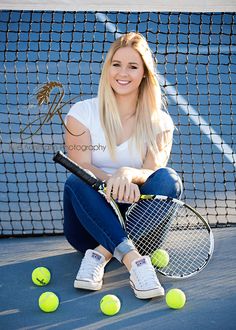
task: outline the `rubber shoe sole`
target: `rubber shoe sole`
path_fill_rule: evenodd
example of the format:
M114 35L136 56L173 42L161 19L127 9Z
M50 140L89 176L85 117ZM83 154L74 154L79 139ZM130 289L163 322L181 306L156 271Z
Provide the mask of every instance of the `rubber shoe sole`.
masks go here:
M75 280L74 283L74 288L90 290L96 291L101 289L103 284L103 281L97 282L94 283L94 282L82 280Z
M130 281L130 284L134 292L136 297L140 299L148 299L158 297L163 297L165 295L165 291L163 287L159 286L161 287L153 289L147 290L137 290L134 285L133 282Z

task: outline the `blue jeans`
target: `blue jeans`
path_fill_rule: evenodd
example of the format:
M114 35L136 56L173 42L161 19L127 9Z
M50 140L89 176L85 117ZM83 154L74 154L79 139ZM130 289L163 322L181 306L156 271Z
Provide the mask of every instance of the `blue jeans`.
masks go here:
M133 243L129 240L125 231L122 227L112 207L107 202L104 197L76 176L72 174L66 181L64 189L64 233L69 243L77 250L83 253L88 249L93 249L100 245L107 249L110 253L120 261L122 261L124 255L130 251L135 249ZM177 173L172 168L161 168L148 177L147 181L139 187L141 194L149 194L162 195L180 199L182 192L182 183ZM129 204L119 203L120 210L123 215L129 206Z

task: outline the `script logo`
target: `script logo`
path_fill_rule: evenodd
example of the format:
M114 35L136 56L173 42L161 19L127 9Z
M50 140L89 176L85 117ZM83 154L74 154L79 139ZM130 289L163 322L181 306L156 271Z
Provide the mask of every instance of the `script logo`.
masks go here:
M54 116L58 115L62 123L65 128L71 135L76 136L82 136L85 132L80 133L82 134L75 134L68 129L62 117L61 109L77 97L72 98L65 102L62 102L64 97L64 92L63 85L59 82L48 82L41 87L36 94L37 104L39 107L46 103L47 108L47 112L39 116L34 120L25 126L27 127L20 131L21 138L24 140L29 138L39 133L43 126L51 121ZM27 130L32 128L33 124L38 122L39 127L31 134L24 138L23 136ZM57 89L57 91L52 98L52 102L50 101L50 97L54 89Z

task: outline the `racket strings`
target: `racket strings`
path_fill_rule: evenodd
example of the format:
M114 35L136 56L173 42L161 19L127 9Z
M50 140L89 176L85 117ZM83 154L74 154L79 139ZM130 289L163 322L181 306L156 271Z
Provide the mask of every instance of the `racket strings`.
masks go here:
M168 265L165 270L172 274L190 274L199 270L205 262L208 255L206 251L209 251L209 238L201 234L199 236L199 232L195 233L191 229L191 232L188 232L188 236L182 237L182 233L172 235L168 237L170 241L177 242L176 246L172 246L168 242L163 244L162 248L168 251L171 261Z
M173 203L171 204L165 201L161 201L157 199L152 200L145 200L140 202L133 207L129 213L126 218L127 220L126 225L127 231L132 232L132 234L136 233L137 238L139 233L144 231L144 230L148 232L149 229L153 230L153 228L161 223L166 223L169 219L169 214L174 213L175 209L177 209L178 205Z
M167 266L158 270L167 275L177 277L184 277L189 275L202 269L209 259L211 245L208 226L192 211L186 207L171 200L163 200L155 199L153 200L147 200L140 202L133 207L127 215L126 229L130 237L141 254L150 254L158 248L166 250L169 254L170 260Z

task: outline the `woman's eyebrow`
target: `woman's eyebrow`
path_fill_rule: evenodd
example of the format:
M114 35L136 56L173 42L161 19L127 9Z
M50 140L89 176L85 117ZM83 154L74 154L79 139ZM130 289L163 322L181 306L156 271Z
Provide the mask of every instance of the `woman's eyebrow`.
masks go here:
M130 62L127 64L132 64L139 65L137 62ZM116 60L112 60L112 62L122 63L120 62L122 61Z

